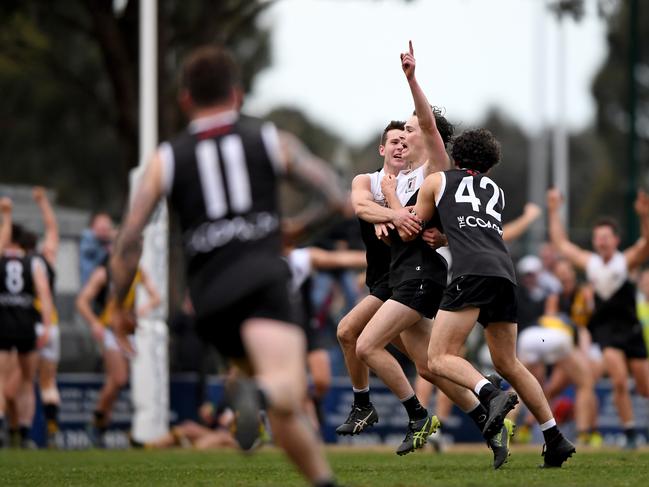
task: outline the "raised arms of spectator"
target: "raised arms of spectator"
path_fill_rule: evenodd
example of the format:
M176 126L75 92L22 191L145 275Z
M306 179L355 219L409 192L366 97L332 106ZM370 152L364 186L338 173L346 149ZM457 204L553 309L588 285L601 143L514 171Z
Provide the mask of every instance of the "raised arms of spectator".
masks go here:
M0 216L2 220L0 224L0 253L4 250L5 246L9 243L11 239L12 223L12 203L11 199L7 197L2 197L4 198L0 198Z
M560 253L575 265L581 269L586 269L589 260L592 253L581 248L569 240L562 222L559 212L562 202L562 197L560 193L557 189L551 188L547 193L548 222L550 238L552 242Z
M415 74L416 63L413 50L412 41L409 41L409 51L400 55L402 69L406 77L411 91L420 128L422 132L428 153L428 158L427 174L450 169L451 165L443 140L437 128L436 121L431 106L417 80Z
M624 251L625 258L630 269L637 267L644 263L649 257L649 196L644 190L638 190L637 196L635 202L634 208L639 218L641 236L636 243Z
M525 205L523 212L520 216L504 225L503 228L503 240L507 241L511 241L515 240L525 233L532 223L541 215L542 211L540 207L533 203L530 202Z
M44 242L41 251L42 254L51 266L55 266L59 245L59 233L58 224L53 210L43 187L34 187L32 191L33 198L39 207L42 216L45 229Z

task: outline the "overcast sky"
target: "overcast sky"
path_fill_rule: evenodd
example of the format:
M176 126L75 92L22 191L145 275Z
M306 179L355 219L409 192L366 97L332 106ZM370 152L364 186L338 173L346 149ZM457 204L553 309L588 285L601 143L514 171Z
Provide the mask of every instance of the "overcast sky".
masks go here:
M543 8L543 0L419 0L409 3L398 0L281 0L265 14L262 21L273 28L273 65L258 75L245 109L260 116L273 107L284 105L295 107L352 143L363 143L378 134L390 119L405 118L412 108L410 93L400 66L399 53L407 49L408 40L412 38L417 62L417 77L432 104L443 106L452 120L470 126L479 122L489 108L495 106L530 132L538 128L542 122L551 123L557 118L557 58L559 32L555 18ZM591 80L606 56L605 25L595 14L595 0L587 0L587 15L578 25L570 19L564 20L566 69L565 116L570 128L582 128L592 121L595 109L590 90Z

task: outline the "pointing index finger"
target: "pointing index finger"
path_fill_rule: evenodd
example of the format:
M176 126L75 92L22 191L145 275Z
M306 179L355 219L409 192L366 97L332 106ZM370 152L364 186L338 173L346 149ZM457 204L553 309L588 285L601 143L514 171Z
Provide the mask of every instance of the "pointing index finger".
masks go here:
M413 41L409 40L409 53L414 56L414 52L412 42Z

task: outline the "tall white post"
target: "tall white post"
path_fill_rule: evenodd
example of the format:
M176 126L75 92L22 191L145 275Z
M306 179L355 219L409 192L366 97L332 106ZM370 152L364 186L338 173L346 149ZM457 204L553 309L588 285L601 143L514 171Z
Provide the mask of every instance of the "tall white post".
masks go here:
M561 193L564 197L564 203L561 210L562 218L567 229L569 225L569 178L568 135L566 127L565 114L567 110L566 83L566 47L565 22L559 13L557 35L557 76L556 81L557 97L556 101L557 105L557 111L554 131L553 134L553 175L554 185Z
M546 125L547 121L545 112L547 103L546 77L547 69L546 57L547 35L546 23L547 19L546 6L543 2L539 2L533 13L533 24L532 56L535 60L533 71L532 89L533 107L538 124L534 129L530 145L528 180L528 196L529 200L543 207L545 200L545 194L548 184L548 139ZM545 239L545 228L544 219L538 219L532 226L530 232L533 248L526 250L530 252L536 252L539 243Z
M136 333L136 355L131 364L131 393L133 404L132 436L136 441L145 442L162 436L168 431L169 413L168 330L167 325L168 295L168 218L166 204L162 202L158 207L144 233L143 253L140 265L148 273L162 298L162 304L148 316L140 319ZM158 142L157 38L157 0L140 0L140 18L139 39L140 43L139 88L139 151L140 163L133 180L132 188L136 186L138 177L147 161L155 151ZM148 299L144 290L139 289L136 298L138 303Z

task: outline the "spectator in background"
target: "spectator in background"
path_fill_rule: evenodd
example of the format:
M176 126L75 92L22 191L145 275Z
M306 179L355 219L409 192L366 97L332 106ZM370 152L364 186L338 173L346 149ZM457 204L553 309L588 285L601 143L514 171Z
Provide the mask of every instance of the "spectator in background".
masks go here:
M571 383L581 383L582 387L587 386L582 378L574 373L590 376L584 378L590 382L593 389L593 394L588 393L582 394L583 402L577 397L575 403L575 417L578 422L577 426L578 440L580 444L599 448L603 442L603 438L597 429L598 417L598 406L596 397L594 393L594 385L602 376L604 372L601 348L592 342L592 338L587 328L594 306L594 298L592 286L578 283L576 271L572 263L564 258L558 259L553 267L556 276L559 280L562 290L560 294L554 296L549 299L546 308L547 313L554 314L559 313L569 318L576 327L576 346L573 352L574 360L585 364L586 373L581 371L585 368L579 364L553 368L545 389L546 395L550 401L559 396L564 389ZM587 418L580 425L580 418ZM576 395L579 396L579 388Z
M545 287L540 278L543 268L542 260L533 255L528 255L519 260L517 266L517 270L519 277L519 284L516 289L517 296L519 305L518 310L518 329L519 333L525 328L536 325L538 320L545 312L545 303L547 298L552 294L557 293L550 288Z
M94 410L92 423L86 428L91 444L96 447L104 447L113 407L121 389L128 383L129 360L134 354L134 333L137 319L144 317L160 304L160 296L149 276L139 267L129 287L126 297L119 302L110 289L109 282L108 257L96 268L79 294L76 302L77 310L89 325L93 336L102 349L105 379ZM118 305L128 310L131 328L128 336L116 335L113 330L115 311ZM148 301L136 308L135 297L137 285L142 285L148 295ZM95 312L94 303L99 305L101 311Z
M108 246L114 237L115 231L114 224L110 215L104 212L98 212L93 215L90 222L90 227L84 230L81 235L79 251L80 277L80 283L83 288L95 268L99 266L107 258L108 252Z
M140 444L131 439L132 446L150 449L158 449L182 447L200 450L224 448L237 448L238 444L230 430L235 416L233 411L225 404L221 403L216 405L206 402L201 405L199 412L200 421L186 420L175 426L166 434L150 442Z
M626 437L625 448L634 450L637 446L635 420L628 379L634 377L636 391L640 396L649 397L649 364L641 325L638 319L636 307L636 289L629 276L649 258L649 195L639 189L635 203L635 209L640 223L641 237L632 245L623 251L619 249L621 240L617 224L609 219L600 219L592 229L592 251L585 250L570 241L559 214L563 198L557 189L550 189L547 193L547 202L549 221L549 231L552 241L559 251L579 269L584 270L588 281L594 289L595 302L593 314L588 325L594 341L602 348L605 367L612 383L614 402Z
M543 288L548 289L553 294L557 294L561 292L561 283L555 274L555 268L560 256L556 248L550 242L545 242L540 247L539 254L543 267L538 276L539 282Z
M49 340L39 351L39 384L47 432L47 442L49 447L55 447L56 434L59 430L58 419L58 413L60 402L60 397L56 380L58 365L60 358L60 334L58 326L58 315L54 302L51 323ZM53 299L55 295L56 264L59 248L59 231L56 216L43 187L34 187L32 195L39 208L45 229L43 241L37 255L43 259ZM37 335L42 335L44 331L44 324L37 323ZM38 300L35 304L39 312L41 304Z

